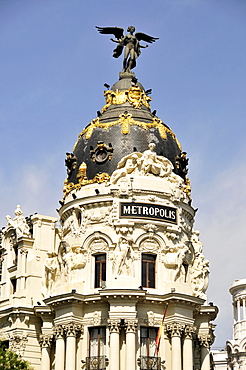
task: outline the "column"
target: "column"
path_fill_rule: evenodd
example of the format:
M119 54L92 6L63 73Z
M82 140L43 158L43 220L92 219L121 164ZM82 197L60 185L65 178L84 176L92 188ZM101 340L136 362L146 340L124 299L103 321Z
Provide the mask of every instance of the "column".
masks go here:
M131 320L125 320L126 328L126 358L127 370L136 370L136 347L135 349L136 340L135 336L137 325L137 321L138 320L135 319Z
M181 370L182 365L181 352L181 335L184 328L183 326L178 323L172 323L174 324L168 325L167 330L169 331L171 336L172 354L171 359L172 357L172 365L171 369L174 370Z
M237 321L238 323L241 319L240 314L240 299L238 299L237 302Z
M62 326L60 325L59 325L55 327L55 338L56 342L55 361L55 370L64 370L65 366L65 347L64 330Z
M120 364L120 345L119 341L120 327L120 320L116 320L110 319L108 320L110 335L110 355L109 362L110 370L119 370Z
M52 335L44 334L43 333L40 337L40 342L42 347L41 352L41 370L50 370L51 363L50 354L51 344L53 337Z
M209 356L210 350L210 346L212 343L212 339L210 335L209 334L205 334L201 336L199 336L199 340L201 345L201 370L210 370L210 354Z
M190 325L186 325L184 332L183 352L183 370L193 370L193 339L194 327Z
M245 320L246 318L245 304L245 298L244 296L242 300L243 304L243 320Z
M66 354L65 369L68 370L75 370L76 368L76 338L77 334L81 331L81 325L79 325L72 323L70 323L65 326L66 332Z

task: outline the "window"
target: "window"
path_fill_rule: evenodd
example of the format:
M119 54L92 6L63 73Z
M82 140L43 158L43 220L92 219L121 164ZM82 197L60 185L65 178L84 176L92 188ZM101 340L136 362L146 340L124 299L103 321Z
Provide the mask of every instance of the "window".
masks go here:
M157 328L145 327L140 327L140 355L150 357L155 356L155 351L156 347L155 345L157 332Z
M101 287L102 282L105 282L106 280L106 254L98 254L96 255L95 256L95 288L97 288Z
M156 255L148 254L142 254L142 287L153 288L155 288L155 267Z
M94 327L96 328L91 328L89 329L90 339L89 353L89 357L98 357L103 356L105 355L106 341L106 327Z
M12 291L11 293L14 294L16 291L17 283L17 279L15 278L13 278L9 281L11 281Z

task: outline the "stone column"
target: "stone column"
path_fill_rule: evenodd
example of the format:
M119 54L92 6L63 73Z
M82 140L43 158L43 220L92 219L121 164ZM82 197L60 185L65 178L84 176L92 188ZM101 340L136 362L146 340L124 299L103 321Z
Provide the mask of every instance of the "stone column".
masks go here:
M193 326L189 325L186 325L185 328L184 333L183 352L183 370L193 370L193 334L195 330Z
M76 338L78 334L81 330L81 325L80 325L73 323L69 323L64 326L64 327L66 331L66 353L65 370L75 370L76 368Z
M210 354L209 356L210 350L210 346L212 343L213 342L210 334L205 334L198 337L201 344L201 370L210 370Z
M136 340L135 335L137 326L137 322L136 318L131 320L125 320L126 328L126 358L127 370L136 370L136 347L135 349Z
M41 350L41 370L50 370L51 364L50 354L52 339L53 341L53 335L47 334L43 334L40 336Z
M110 335L110 353L109 364L110 370L119 370L120 362L120 347L119 343L120 325L120 320L116 320L110 319L108 320Z
M245 304L245 298L244 296L242 300L243 306L243 320L245 320L246 318Z
M237 321L238 323L241 319L240 314L240 299L238 299L237 302Z
M181 370L182 366L181 351L181 337L184 327L178 323L174 323L172 324L167 326L167 330L168 330L171 336L172 354L172 364L171 369L174 370Z
M56 342L55 359L55 370L64 370L65 368L65 345L64 332L64 328L61 326L63 325L57 325L55 328L55 338Z

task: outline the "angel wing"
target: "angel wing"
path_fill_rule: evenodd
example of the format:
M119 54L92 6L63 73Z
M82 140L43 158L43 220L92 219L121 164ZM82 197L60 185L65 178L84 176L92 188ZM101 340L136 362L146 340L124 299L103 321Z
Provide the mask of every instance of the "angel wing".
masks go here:
M159 39L160 38L157 38L153 37L141 32L136 32L138 33L135 33L136 38L140 41L142 40L149 43L152 43Z
M113 34L118 40L123 37L124 30L123 28L115 27L101 27L95 26L98 30L99 33L104 34Z

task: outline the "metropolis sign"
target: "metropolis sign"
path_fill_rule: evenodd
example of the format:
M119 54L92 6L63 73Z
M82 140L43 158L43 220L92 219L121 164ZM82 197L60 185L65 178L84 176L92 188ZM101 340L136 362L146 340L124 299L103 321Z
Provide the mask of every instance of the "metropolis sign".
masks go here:
M175 208L161 205L154 204L140 203L120 203L120 218L129 218L152 219L160 221L163 221L171 223L177 223L177 211Z

